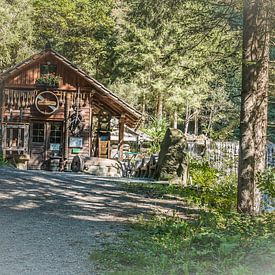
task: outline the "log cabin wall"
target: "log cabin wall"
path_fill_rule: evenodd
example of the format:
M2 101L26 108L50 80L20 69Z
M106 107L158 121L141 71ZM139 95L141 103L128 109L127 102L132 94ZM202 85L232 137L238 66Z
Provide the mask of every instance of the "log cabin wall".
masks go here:
M119 119L123 115L125 123L133 127L136 125L140 118L139 113L114 95L101 84L81 71L60 55L55 52L45 50L39 54L35 55L8 71L0 75L0 117L1 121L0 138L1 149L3 154L18 154L23 152L30 155L29 168L41 168L42 163L50 158L53 153L51 140L60 140L56 135L62 130L62 136L60 143L60 150L59 154L63 162L71 159L77 154L86 157L97 156L98 150L98 137L94 134L100 132L96 129L98 124L93 125L92 121L103 111L110 114L110 119L115 116ZM41 67L52 66L55 70L54 74L60 77L58 87L38 87L36 81L42 76ZM57 99L54 112L50 114L43 114L36 105L37 99L43 94ZM69 128L71 122L70 117L76 112L81 115L82 131L76 135ZM19 142L19 138L14 135L25 136L27 131L28 147L25 141ZM82 144L75 146L74 141L78 139L83 139ZM52 102L52 99L47 98L43 98L42 102ZM37 136L39 132L43 133L43 137ZM11 144L16 144L16 146L11 146ZM22 148L22 142L25 144Z

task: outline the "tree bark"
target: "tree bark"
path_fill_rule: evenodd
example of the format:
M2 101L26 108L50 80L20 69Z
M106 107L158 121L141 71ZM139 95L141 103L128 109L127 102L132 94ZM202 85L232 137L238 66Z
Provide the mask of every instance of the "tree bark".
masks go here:
M208 123L207 132L208 137L210 137L212 130L212 123L213 111L211 108L210 112L209 119Z
M177 129L178 127L178 114L177 110L175 110L173 116L174 114L173 119L173 128Z
M139 127L143 128L145 123L146 115L146 96L144 92L142 94L142 113L141 122L139 126Z
M186 107L185 123L185 128L184 133L187 134L188 134L189 125L190 119L190 109L188 103Z
M199 111L195 111L194 118L194 135L197 136L198 136L198 119Z
M162 119L163 115L163 96L161 92L158 96L157 101L157 117L160 119Z
M269 41L268 28L267 11L268 1L264 0L244 0L244 18L243 41L243 55L242 78L241 108L240 127L240 148L239 165L238 188L238 201L237 208L239 212L254 215L260 213L260 201L261 195L258 186L258 175L264 171L265 167L265 152L266 144L267 122L268 67L269 55Z

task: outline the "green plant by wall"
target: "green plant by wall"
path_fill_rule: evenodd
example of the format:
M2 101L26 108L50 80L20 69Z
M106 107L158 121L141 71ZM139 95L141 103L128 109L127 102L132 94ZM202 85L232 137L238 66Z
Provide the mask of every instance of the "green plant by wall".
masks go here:
M1 154L0 156L0 167L8 164L7 163L7 162Z
M149 135L152 140L152 141L149 148L149 153L151 154L158 153L160 150L160 146L162 141L163 141L168 125L167 121L164 119L153 119L153 120L146 129L143 129L144 132L148 135Z
M48 75L43 75L39 78L36 79L36 85L39 86L43 86L52 87L54 88L59 86L59 82L61 78L58 76L57 76L50 74L46 74Z

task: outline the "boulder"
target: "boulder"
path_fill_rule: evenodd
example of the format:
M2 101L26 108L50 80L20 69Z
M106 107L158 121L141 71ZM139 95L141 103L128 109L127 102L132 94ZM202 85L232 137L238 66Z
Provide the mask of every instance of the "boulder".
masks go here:
M79 155L78 155L73 158L71 165L71 170L74 172L81 172L85 171L87 173L98 176L115 177L120 177L121 173L119 164L116 160L99 158L95 157L83 157Z
M168 128L165 135L163 142L162 142L157 164L156 169L154 174L154 178L158 180L169 180L175 183L183 183L183 179L185 172L187 166L185 162L185 157L186 139L183 133L179 129Z

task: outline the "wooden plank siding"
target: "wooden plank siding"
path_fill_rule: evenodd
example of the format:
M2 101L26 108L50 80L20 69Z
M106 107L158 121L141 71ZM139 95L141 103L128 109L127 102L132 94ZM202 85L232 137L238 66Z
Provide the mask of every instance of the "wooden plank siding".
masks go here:
M50 139L51 123L55 122L62 123L62 155L63 159L71 159L74 155L69 145L69 140L73 135L69 130L69 116L73 113L73 109L79 102L79 110L82 116L82 122L84 126L81 136L83 139L83 146L78 153L83 156L94 156L98 150L92 147L97 143L93 136L93 127L97 127L97 125L93 125L93 121L101 111L105 111L109 113L110 117L115 117L119 119L123 116L123 124L133 128L137 126L141 118L141 114L97 81L79 69L64 57L54 51L48 49L32 56L4 73L0 74L0 113L1 125L15 124L20 125L26 123L30 125L28 140L30 140L29 147L29 155L32 151L39 156L40 150L45 157L49 156L48 148L49 142L43 148L32 144L32 125L37 122L43 122L45 126L45 138ZM60 77L60 81L57 88L39 88L36 84L36 80L41 76L40 67L46 64L56 65L56 75ZM54 94L58 99L59 105L56 111L50 115L45 115L39 112L35 103L36 98L40 93L46 90ZM0 148L5 143L0 133ZM78 95L80 95L80 99L78 101Z

